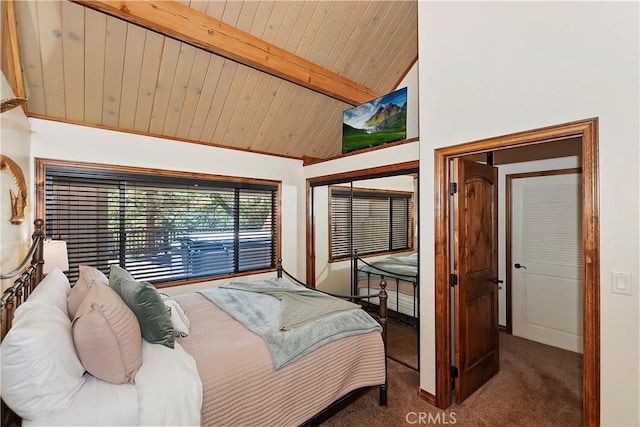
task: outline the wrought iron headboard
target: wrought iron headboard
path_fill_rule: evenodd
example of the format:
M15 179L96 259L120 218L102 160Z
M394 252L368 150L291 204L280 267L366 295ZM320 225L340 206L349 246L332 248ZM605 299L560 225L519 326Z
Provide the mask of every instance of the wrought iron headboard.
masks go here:
M0 317L0 336L2 339L10 328L12 323L14 310L23 302L42 279L43 275L43 266L44 262L43 253L43 242L45 238L44 223L42 219L34 220L35 230L32 236L33 242L26 256L16 269L6 274L0 273L0 279L8 279L19 275L12 285L5 290L0 298L0 309L2 314Z

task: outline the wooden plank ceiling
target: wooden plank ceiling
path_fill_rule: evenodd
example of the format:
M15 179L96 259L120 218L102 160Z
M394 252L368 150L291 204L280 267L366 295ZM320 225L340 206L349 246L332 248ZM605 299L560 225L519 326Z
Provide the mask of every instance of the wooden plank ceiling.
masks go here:
M137 19L124 20L93 9L101 4L105 9L116 3L115 12L124 10L133 16L133 2L93 2L90 7L66 1L16 1L15 8L18 41L29 115L162 136L201 143L296 157L330 158L341 154L342 111L354 105L391 91L417 59L417 1L192 1L178 2L189 7L187 23L164 21L160 15L142 11ZM221 44L194 33L195 23L209 25L216 20L223 22L213 30L230 28L231 36L244 42L251 40L266 52L263 64L242 58L237 48L219 50ZM308 72L308 77L297 78L292 70L287 77L278 70L277 60L285 58Z

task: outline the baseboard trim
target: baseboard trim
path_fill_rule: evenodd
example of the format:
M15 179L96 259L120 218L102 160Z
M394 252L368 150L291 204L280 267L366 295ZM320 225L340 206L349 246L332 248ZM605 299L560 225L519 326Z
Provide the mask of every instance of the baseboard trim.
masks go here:
M424 400L428 402L430 404L434 406L436 406L436 399L434 395L420 388L419 391L419 397Z

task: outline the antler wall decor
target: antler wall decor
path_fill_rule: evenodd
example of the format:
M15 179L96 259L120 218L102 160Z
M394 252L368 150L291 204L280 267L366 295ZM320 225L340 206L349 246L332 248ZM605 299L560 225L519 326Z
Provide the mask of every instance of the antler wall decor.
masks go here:
M27 199L27 187L23 172L19 165L14 161L8 157L0 154L0 170L8 169L15 182L18 187L18 192L14 193L12 189L9 190L11 202L12 215L11 222L13 224L19 225L24 221Z
M18 97L13 97L11 98L6 98L1 100L0 105L0 113L5 113L3 112L8 111L18 106L25 104L27 101L27 99Z

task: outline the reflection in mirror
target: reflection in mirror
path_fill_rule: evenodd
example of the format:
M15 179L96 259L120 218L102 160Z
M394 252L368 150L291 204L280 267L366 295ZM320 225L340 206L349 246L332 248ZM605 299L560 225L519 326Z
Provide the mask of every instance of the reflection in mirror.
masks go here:
M389 357L415 369L419 368L418 332L419 328L417 235L417 173L380 178L359 180L345 183L313 187L313 221L315 248L315 283L317 289L338 294L360 294L377 293L381 276L387 279L389 299L388 340L387 353ZM353 274L352 254L355 248L358 254L357 271ZM372 299L366 308L377 312L377 299Z

